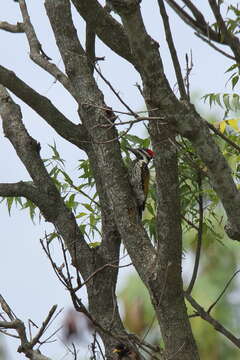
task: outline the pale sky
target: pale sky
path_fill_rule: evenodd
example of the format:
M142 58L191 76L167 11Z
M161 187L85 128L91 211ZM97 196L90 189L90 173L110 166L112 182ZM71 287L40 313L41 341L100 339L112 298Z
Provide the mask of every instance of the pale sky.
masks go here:
M26 211L13 210L10 218L5 206L1 203L0 207L1 223L1 235L0 292L4 296L19 318L25 321L30 318L36 323L40 325L53 304L59 304L59 309L70 305L69 296L57 279L40 246L39 239L44 236L45 229L51 229L50 225L42 221L40 225L33 225ZM25 36L21 34L11 34L0 30L0 47L1 51L0 64L12 70L23 80L43 95L48 96L55 105L74 122L78 122L75 103L59 84L55 84L53 78L29 60L29 49ZM225 86L228 77L223 72L233 63L216 52L194 36L193 31L174 15L170 19L182 69L185 69L185 54L192 50L194 66L191 76L191 90L198 90L202 93L229 91ZM134 84L139 81L139 77L132 66L122 59L113 54L98 40L97 45L97 56L106 56L106 61L99 63L103 73L128 104L135 110L139 110L143 108L142 100ZM69 160L68 169L72 170L76 169L78 159L82 158L82 154L70 144L63 140L36 114L15 97L17 103L21 105L25 124L31 135L42 144L41 156L45 157L49 152L48 144L53 144L54 139L63 158ZM48 20L45 14L44 1L32 1L28 0L27 3L33 24L44 50L58 66L63 67ZM156 1L146 1L141 2L146 26L150 33L160 44L160 48L167 76L172 85L176 82L169 55L164 39L163 30ZM0 182L11 182L30 179L16 155L8 140L1 136L0 154L1 174ZM21 20L18 4L10 0L5 0L1 8L0 20L13 23ZM7 360L19 360L25 357L17 353L18 342L10 338L5 338L8 354ZM106 85L99 81L100 87L104 90L106 103L114 109L122 110L122 107ZM60 345L56 343L41 349L44 354L57 360L65 353ZM75 23L79 31L80 40L84 43L84 27L78 16L74 13ZM201 5L212 20L211 13L205 1ZM54 328L58 327L60 320L56 320Z

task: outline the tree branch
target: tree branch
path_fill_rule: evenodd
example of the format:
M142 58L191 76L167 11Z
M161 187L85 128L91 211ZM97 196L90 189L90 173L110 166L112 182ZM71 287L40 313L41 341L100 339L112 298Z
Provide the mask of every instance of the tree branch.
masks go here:
M9 139L33 180L38 193L34 198L34 202L40 209L46 220L52 222L60 232L73 259L77 257L78 263L81 268L83 276L88 277L93 271L92 265L90 261L92 254L81 233L74 217L69 209L65 205L63 200L48 173L40 156L40 148L38 143L29 135L22 122L22 117L20 107L15 104L3 86L0 86L0 114L2 118L5 136Z
M184 22L198 32L199 32L209 39L216 42L227 45L221 38L220 34L213 30L208 24L201 12L189 1L185 1L186 6L192 11L194 16L195 16L195 19L188 14L181 6L177 4L175 0L165 0L168 4L179 16Z
M67 140L80 148L85 150L88 146L89 140L89 136L86 130L81 124L77 125L74 124L69 120L53 105L49 99L41 95L16 76L15 73L7 69L0 65L0 83L6 87L39 114L49 125L53 127L56 132L61 136Z
M13 183L0 183L0 196L5 197L24 197L29 199L33 201L37 194L37 189L38 188L34 187L33 183L20 181L21 182Z
M229 31L228 30L220 12L220 5L215 2L217 1L213 0L209 0L209 4L211 8L216 20L219 25L222 34L225 42L231 49L235 56L236 61L240 64L240 44L239 39L235 36Z
M198 199L199 209L199 219L198 230L197 247L196 251L194 267L192 277L186 292L190 294L191 293L195 283L197 276L199 265L201 250L202 243L203 225L203 210L204 212L203 205L202 186L202 175L200 171L198 174L198 187L199 195Z
M30 20L25 0L19 0L19 4L21 11L23 19L23 23L24 31L27 37L30 49L30 58L38 65L57 79L70 93L75 99L79 98L75 92L74 89L71 84L71 83L67 77L56 65L49 62L50 58L43 52L42 46L37 38L34 28Z
M94 31L93 31L91 27L87 22L86 24L86 42L85 46L86 50L86 55L88 59L88 63L91 73L93 73L95 64L96 57L95 52L95 41L96 35Z
M215 330L219 332L225 336L227 338L235 345L239 348L240 348L240 339L236 337L228 330L221 324L216 320L207 312L205 311L203 307L202 307L194 300L190 294L186 293L185 292L185 297L195 310L197 310L197 314L203 319L205 320L213 326Z
M17 24L11 24L5 21L0 21L0 29L3 30L8 31L6 32L17 33L22 33L24 32L24 28L23 23L18 22Z
M180 65L178 58L171 31L167 13L166 10L163 0L158 0L160 11L162 17L165 30L165 34L166 40L168 44L168 48L169 48L176 76L181 99L187 99L188 97L185 88Z
M117 54L125 59L134 65L134 60L130 50L128 39L124 30L121 24L120 24L99 4L97 0L71 0L74 5L79 13L84 19L91 28L104 43Z
M37 343L33 341L29 342L26 333L26 329L24 324L21 320L17 318L13 318L10 316L11 321L0 321L0 328L5 329L15 329L21 342L21 344L18 349L18 353L23 353L27 356L25 357L35 360L51 360L51 359L43 355L37 350L33 350L33 348L36 344ZM50 311L48 316L44 322L40 330L37 335L34 339L38 341L42 335L41 331L48 320L49 320L50 314L52 315L56 308L55 304ZM1 296L0 302L4 312L6 307L10 309L10 307ZM9 316L7 311L7 315Z
M211 42L212 41L204 37L200 34L197 32L195 32L195 35L203 41L205 42L211 47L215 50L223 55L228 58L235 61L235 57L227 53L219 48Z

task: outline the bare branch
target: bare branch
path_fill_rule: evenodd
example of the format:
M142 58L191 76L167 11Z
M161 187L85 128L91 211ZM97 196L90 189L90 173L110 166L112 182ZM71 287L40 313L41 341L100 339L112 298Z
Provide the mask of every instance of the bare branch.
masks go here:
M31 342L28 341L26 333L26 329L24 323L14 315L15 319L12 318L12 310L10 314L9 311L10 307L7 303L3 298L2 295L0 300L4 310L5 311L6 309L8 316L13 319L10 321L0 321L0 328L3 329L11 329L16 330L16 331L21 342L21 344L18 349L19 354L20 353L24 353L28 358L36 360L51 360L51 359L43 355L37 350L33 350L33 346L37 343L33 341ZM43 324L37 336L39 335L38 340L42 334L41 330L43 330L44 325L48 320L50 315L54 308L53 306L47 318ZM15 337L17 337L9 333L6 332L2 332L7 335ZM33 338L37 340L37 337Z
M197 310L198 315L203 319L205 320L214 327L214 329L222 334L227 338L235 345L239 348L240 348L240 339L235 336L221 324L208 313L210 312L205 311L203 307L198 304L192 297L190 294L186 293L185 292L185 296L186 298L195 310Z
M0 112L3 122L3 129L6 136L10 141L14 147L19 157L25 166L33 180L37 191L35 194L34 203L37 205L47 221L51 221L56 227L65 241L67 247L73 258L77 247L77 253L81 260L77 263L81 264L83 273L87 276L92 272L92 266L89 260L93 255L80 231L75 218L71 212L66 206L49 174L48 173L40 156L40 151L39 144L28 133L22 122L22 115L19 106L15 104L8 93L3 86L0 86Z
M240 64L240 44L239 39L235 36L228 30L224 20L222 17L220 10L220 6L221 5L217 4L216 0L209 0L209 3L216 20L219 25L224 41L228 44L235 56L236 61Z
M217 51L226 57L230 59L235 61L235 57L233 56L232 56L216 46L216 45L213 44L212 41L206 38L199 33L197 32L195 32L195 35L201 39L201 40L205 42L211 47L215 50Z
M68 119L53 105L49 99L41 95L16 76L15 73L7 69L0 65L0 83L7 88L28 105L40 115L49 125L53 127L56 132L64 138L77 146L82 149L86 149L88 146L89 140L88 142L89 137L87 132L81 124L77 125L74 124Z
M164 0L168 3L184 22L190 26L199 33L199 32L205 36L213 41L218 42L222 44L226 44L221 38L220 34L215 31L211 28L206 20L199 10L189 1L184 2L192 5L188 9L193 10L193 14L195 18L195 19L188 14L181 6L177 4L175 0Z
M198 230L197 247L196 251L194 267L192 277L186 292L190 294L194 286L197 276L199 265L201 250L202 243L203 225L203 205L202 186L202 176L200 171L198 174L198 187L199 195L198 199L199 209L199 219Z
M17 33L22 33L24 32L24 28L23 23L18 22L15 26L15 24L11 24L5 21L0 21L0 29L3 30L8 31L6 32Z
M220 131L212 124L206 121L207 126L217 135L220 137L231 146L237 150L239 153L240 151L240 146L239 146L234 142L226 136Z
M21 182L13 183L0 183L0 196L5 197L24 197L29 199L33 201L37 193L37 191L36 187L34 187L33 183L20 181Z
M57 305L53 305L47 317L42 324L42 325L38 332L35 336L31 341L30 343L32 347L33 348L39 341L41 337L45 331L49 323L57 308Z
M131 52L128 39L124 30L121 24L116 21L99 3L97 0L71 0L74 5L79 13L84 19L86 22L102 41L111 49L119 55L124 58L131 63L134 64L134 59Z
M240 270L237 270L231 277L220 294L214 302L208 309L207 311L210 315L210 313L213 308L218 302L222 297L226 291L230 284L234 278L240 271Z
M163 21L165 32L166 40L168 44L168 48L169 48L176 76L181 99L187 99L188 97L185 88L180 65L178 58L171 31L167 13L166 10L163 0L158 0L160 11Z
M35 31L30 19L27 8L25 0L19 0L19 5L22 13L24 30L26 34L30 48L30 58L37 64L49 73L63 85L77 101L78 97L71 83L67 77L56 65L49 62L52 59L46 55L42 48L42 46L37 38Z

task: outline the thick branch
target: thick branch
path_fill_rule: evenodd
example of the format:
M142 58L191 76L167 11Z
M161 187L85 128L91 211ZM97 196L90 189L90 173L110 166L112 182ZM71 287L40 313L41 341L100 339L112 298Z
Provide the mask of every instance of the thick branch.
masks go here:
M97 0L71 0L74 5L79 13L84 19L91 28L103 42L117 54L124 58L129 62L135 64L130 50L129 45L128 39L121 24L120 24L99 4Z
M32 200L32 202L37 193L37 191L36 187L34 187L33 183L20 181L21 182L13 183L0 183L0 196L5 197L25 197Z
M53 127L56 132L64 138L74 144L80 148L85 150L87 148L89 141L89 137L87 132L82 125L75 125L69 120L53 105L49 99L41 95L25 83L19 78L15 74L15 73L1 66L0 67L0 83L6 87L39 114L49 125Z
M175 131L172 129L168 116L161 127L161 121L150 122L149 127L151 138L156 155L155 159L156 179L157 219L156 223L158 238L158 244L156 264L148 283L152 299L160 325L165 345L167 358L174 358L176 354L183 359L198 359L197 348L191 330L183 296L183 288L181 276L181 264L182 244L180 218L180 204L178 184L177 151L174 142ZM162 61L159 54L157 43L147 34L137 0L125 0L120 2L116 0L111 0L111 4L121 17L125 29L128 35L132 53L138 61L138 67L143 83L143 93L150 115L162 117L163 113L158 110L163 109L171 103L176 103L176 99L165 76Z
M40 148L38 143L29 135L22 122L22 117L20 107L14 103L7 91L1 85L0 90L0 112L3 122L3 129L6 137L9 139L33 180L38 192L33 201L40 209L47 221L51 221L56 227L63 238L73 259L75 258L81 268L83 276L87 277L93 270L90 260L92 255L91 251L85 242L74 217L70 210L67 209L58 191L48 173L40 156Z
M118 227L121 237L125 243L128 250L136 259L136 267L141 269L144 258L148 257L150 267L150 262L154 260L154 252L147 235L145 231L140 224L135 222L138 218L136 204L128 180L126 171L121 157L120 148L117 138L117 133L115 129L106 117L106 106L103 101L103 96L93 78L88 66L86 56L77 37L76 31L72 22L71 14L69 4L67 0L61 1L61 6L52 0L46 0L45 4L50 21L61 53L63 57L66 69L80 96L82 105L80 109L82 121L87 126L93 140L93 144L95 155L95 160L100 168L102 180L105 184L110 202L114 209L114 217ZM68 23L67 31L63 31L62 22ZM144 269L144 278L147 274L147 269ZM83 78L85 81L78 81ZM109 128L105 128L108 123Z
M144 96L151 116L165 116L165 122L169 123L172 132L176 131L190 140L202 160L208 169L212 184L222 202L228 217L228 223L226 230L229 237L235 240L240 240L240 195L238 191L231 175L231 170L217 145L210 134L207 124L196 112L192 105L177 101L171 90L168 82L165 76L162 62L157 48L154 41L147 34L140 13L138 9L127 16L122 15L122 20L128 34L133 53L137 59L142 59L139 63L139 67L144 86ZM157 137L161 135L157 124L150 122L150 128L155 128L156 144L160 143ZM162 111L150 111L156 108ZM146 50L142 52L143 47Z
M96 56L95 53L95 43L96 35L94 31L93 31L91 27L87 22L86 27L86 41L85 45L86 51L86 55L88 59L88 62L91 73L93 73L94 69Z

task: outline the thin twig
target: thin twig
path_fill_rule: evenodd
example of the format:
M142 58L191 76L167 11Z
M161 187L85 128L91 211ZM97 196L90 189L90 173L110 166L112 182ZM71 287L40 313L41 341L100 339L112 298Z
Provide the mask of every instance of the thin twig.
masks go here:
M32 347L33 348L39 341L39 340L45 331L47 326L51 319L53 315L57 308L57 305L53 305L47 317L42 324L41 328L40 329L36 335L32 340L30 343Z
M172 36L170 25L168 20L168 16L166 10L163 0L158 0L158 2L164 26L166 39L171 56L175 73L177 80L181 99L184 100L184 99L188 99L186 91L184 85L183 77L182 76L180 64L179 62L177 53Z
M239 146L234 142L232 140L228 139L228 137L221 133L215 126L210 123L206 121L207 126L217 135L227 142L227 143L240 152L240 146Z
M199 265L201 250L202 243L203 227L203 205L202 186L202 176L200 172L198 172L198 184L199 196L198 200L199 208L199 220L198 231L197 246L195 260L193 272L191 280L186 292L190 294L191 293L195 283L197 276Z
M124 106L134 117L138 118L138 114L131 109L114 88L110 82L104 76L99 69L95 66L95 69L96 71L102 79L108 86L118 99Z
M186 74L184 80L185 80L187 95L188 100L190 101L190 82L189 80L191 72L193 68L193 64L192 51L190 51L190 60L189 62L188 54L185 55L186 61Z
M127 267L132 265L132 263L131 263L124 265L114 265L110 263L106 264L102 266L93 272L81 285L81 287L85 285L98 273L102 271L106 268L109 267L118 268L122 268ZM118 261L117 259L116 261Z
M210 315L210 313L213 308L218 302L224 294L226 291L228 287L234 278L240 271L240 270L237 270L231 277L220 294L214 302L208 309L207 311Z
M188 301L197 312L201 318L205 320L212 325L215 329L217 331L224 335L227 338L235 345L239 348L240 348L240 339L235 336L220 323L215 319L206 311L205 311L203 307L196 302L191 295L186 292L185 291L185 296Z
M183 215L181 215L182 219L186 222L196 230L198 231L198 227L192 222L189 220Z
M197 32L195 32L195 35L203 41L205 42L211 47L215 50L217 51L226 57L232 60L236 61L235 57L227 53L212 43L212 41L207 38L206 38L199 33Z
M23 19L23 25L29 45L30 49L30 57L35 63L41 67L50 74L62 84L77 101L78 95L75 90L68 78L57 66L49 61L50 57L45 54L40 43L38 39L34 28L31 22L25 0L19 0L19 4Z

